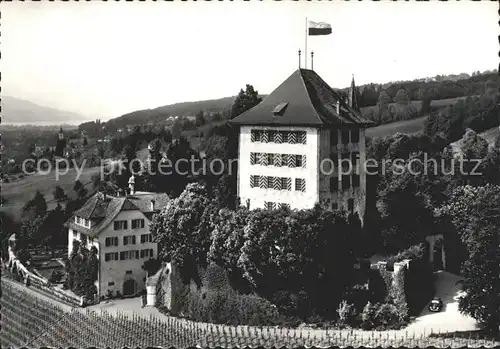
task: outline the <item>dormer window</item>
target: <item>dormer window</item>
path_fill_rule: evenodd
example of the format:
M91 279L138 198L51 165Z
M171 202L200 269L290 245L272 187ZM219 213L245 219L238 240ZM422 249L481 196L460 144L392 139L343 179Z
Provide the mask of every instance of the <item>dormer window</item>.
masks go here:
M288 102L284 102L279 104L274 108L273 113L274 116L282 116L284 113L288 105Z

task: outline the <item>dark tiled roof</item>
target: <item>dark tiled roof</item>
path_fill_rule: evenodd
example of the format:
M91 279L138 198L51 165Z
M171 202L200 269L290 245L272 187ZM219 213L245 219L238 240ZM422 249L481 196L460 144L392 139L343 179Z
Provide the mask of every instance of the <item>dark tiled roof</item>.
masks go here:
M120 212L126 210L139 210L145 214L150 220L153 213L158 211L170 200L166 194L148 193L138 193L132 196L120 197L105 196L101 193L97 193L87 201L81 209L77 210L69 220L65 224L65 226L91 237L96 236L113 221ZM74 221L75 216L91 219L95 224L89 229L76 224ZM155 211L151 211L151 200L155 200Z
M290 125L319 127L324 126L343 126L356 125L363 127L372 124L354 109L314 71L303 69L299 69L291 75L277 88L260 103L251 109L233 119L231 123L238 125ZM276 116L273 112L278 105L288 102L288 105L282 114ZM337 112L336 106L338 100L340 104L340 116Z

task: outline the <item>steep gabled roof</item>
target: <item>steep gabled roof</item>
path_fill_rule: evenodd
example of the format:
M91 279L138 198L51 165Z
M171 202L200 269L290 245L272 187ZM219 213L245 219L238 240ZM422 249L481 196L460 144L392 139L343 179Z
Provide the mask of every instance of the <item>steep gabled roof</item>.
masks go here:
M305 69L299 69L291 75L277 88L260 103L251 109L234 118L231 123L237 125L290 125L319 127L324 126L343 126L356 125L362 128L372 123L348 105L344 99L334 90L314 71ZM340 102L340 113L337 113L337 102ZM281 112L276 113L277 107Z
M115 197L98 193L88 199L86 203L78 210L74 214L65 224L65 226L89 236L92 237L96 236L111 223L121 211L132 210L138 210L145 214L148 219L151 219L153 213L165 206L169 199L166 194L146 193L141 192L136 195L124 197ZM75 223L74 219L75 215L83 218L92 220L95 224L90 228L86 228ZM151 200L155 200L155 209L151 211Z

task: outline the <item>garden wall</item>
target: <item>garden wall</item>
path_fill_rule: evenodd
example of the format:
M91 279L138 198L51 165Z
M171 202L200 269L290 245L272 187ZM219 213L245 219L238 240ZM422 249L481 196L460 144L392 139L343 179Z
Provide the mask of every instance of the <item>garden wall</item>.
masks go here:
M53 286L47 279L38 276L31 272L16 258L9 260L8 269L13 276L16 275L22 279L27 287L34 287L53 297L57 298L71 305L80 307L88 304L84 304L84 297L80 297L76 295L71 294L63 290Z

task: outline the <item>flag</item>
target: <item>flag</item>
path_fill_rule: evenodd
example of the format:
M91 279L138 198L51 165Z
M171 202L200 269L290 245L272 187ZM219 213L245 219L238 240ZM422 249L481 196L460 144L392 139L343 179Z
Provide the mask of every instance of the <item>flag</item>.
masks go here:
M317 22L309 21L308 35L328 35L332 33L332 29L330 24L323 22Z

